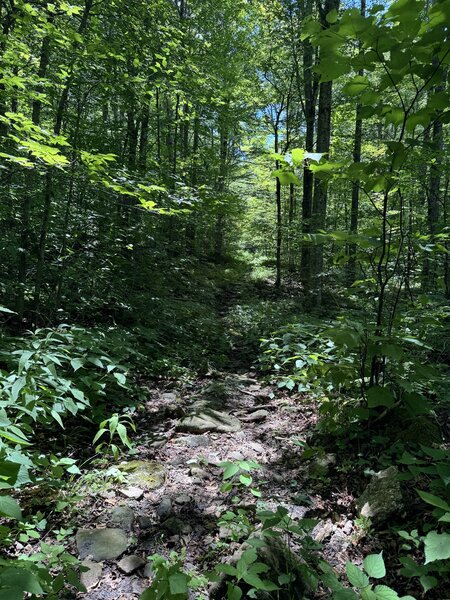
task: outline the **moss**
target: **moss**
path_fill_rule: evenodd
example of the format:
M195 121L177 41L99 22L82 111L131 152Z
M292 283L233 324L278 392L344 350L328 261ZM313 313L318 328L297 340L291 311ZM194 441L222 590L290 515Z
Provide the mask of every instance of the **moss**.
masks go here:
M118 468L127 474L128 483L134 485L148 489L155 489L159 487L164 483L165 477L165 469L158 463L150 461L145 461L136 460L121 464Z

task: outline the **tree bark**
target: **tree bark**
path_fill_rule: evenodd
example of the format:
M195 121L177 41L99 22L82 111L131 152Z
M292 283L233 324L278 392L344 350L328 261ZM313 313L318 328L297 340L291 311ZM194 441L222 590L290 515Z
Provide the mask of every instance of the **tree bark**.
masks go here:
M312 153L314 149L315 122L317 95L317 81L312 71L314 63L314 50L312 45L308 39L303 43L303 69L304 91L304 113L306 129L305 136L305 150ZM311 222L313 211L313 173L305 166L303 173L302 223L302 233L307 234L311 232L312 223ZM311 288L311 283L312 267L311 263L312 257L312 249L309 243L302 243L301 258L301 281L305 293L309 292ZM304 12L304 18L311 15L313 11L313 0L307 0Z
M358 182L352 182L352 193L350 217L350 235L356 235L358 230L359 210L359 201L360 191ZM353 159L354 163L361 163L362 136L362 120L360 115L362 106L359 102L356 107L356 114L353 153ZM347 269L347 285L351 286L354 282L356 278L356 257L357 247L356 243L352 242L348 246L349 258ZM361 14L364 18L366 10L366 0L361 0L360 7ZM364 71L360 70L358 75L363 77Z
M331 130L332 88L332 81L320 82L319 91L318 116L317 123L317 139L316 148L318 153L328 153L330 148ZM326 222L328 191L327 181L316 178L314 182L313 215L314 231L323 230L326 226ZM312 299L315 306L320 307L322 303L323 268L324 263L323 256L323 245L319 244L314 247L312 266L312 279L311 283L313 292ZM322 27L325 29L329 27L326 16L331 10L339 8L339 0L324 0L323 5L319 3L319 10Z

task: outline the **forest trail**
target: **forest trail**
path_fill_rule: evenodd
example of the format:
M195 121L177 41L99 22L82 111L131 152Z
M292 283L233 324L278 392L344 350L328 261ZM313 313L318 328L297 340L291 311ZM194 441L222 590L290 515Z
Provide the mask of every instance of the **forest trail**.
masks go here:
M224 461L248 461L257 463L260 467L252 471L255 487L261 491L266 508L285 507L293 519L321 515L313 537L322 542L329 538L325 554L335 566L345 563L353 529L347 509L351 499L342 494L330 501L320 495L320 481L310 477L312 465L302 461L298 442L307 436L316 420L314 407L291 403L281 398L274 399L270 389L252 371L244 374L215 372L203 379L170 388L149 388L147 406L138 421L138 432L135 442L136 453L130 460L149 461L152 466L160 465L164 472L164 480L153 490L133 479L133 487L124 482L93 496L86 496L80 511L79 528L91 529L106 527L124 527L128 547L113 560L101 561L102 569L88 562L93 570L82 578L90 589L76 597L92 600L123 600L136 598L151 584L151 573L147 558L156 553L166 556L172 551L186 550L185 568L203 572L232 555L246 526L245 520L227 526L222 515L233 509L232 494L220 492L223 470L219 465ZM251 513L256 507L256 498L247 489L239 492L242 505ZM185 419L192 414L203 415L203 422ZM335 513L332 522L326 517L337 508L342 514L337 518ZM223 416L208 424L205 419L218 413ZM329 457L331 469L335 457ZM233 431L219 431L229 428Z

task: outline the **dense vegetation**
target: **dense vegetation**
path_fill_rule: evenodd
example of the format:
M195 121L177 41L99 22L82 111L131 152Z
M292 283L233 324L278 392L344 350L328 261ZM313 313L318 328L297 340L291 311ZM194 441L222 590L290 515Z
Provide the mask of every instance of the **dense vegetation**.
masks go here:
M449 141L450 0L396 0L379 4L333 0L110 0L38 1L0 0L0 391L0 545L0 598L62 598L78 587L77 560L66 549L73 531L65 530L62 514L77 501L66 490L86 473L82 463L97 452L103 468L132 449L133 415L140 411L147 382L185 382L215 371L246 371L252 365L291 405L315 405L319 420L304 445L309 457L336 451L345 458L339 478L356 479L395 465L407 491L406 507L384 536L370 520L359 523L368 539L381 540L392 587L372 584L386 574L383 559L371 554L362 571L349 561L346 576L338 580L302 527L287 522L283 510L261 518L262 527L298 536L307 570L308 598L381 600L416 597L447 599L450 552L449 394L446 379L449 354L450 240L448 219L450 168L446 151ZM255 573L256 554L249 553L238 571L221 567L233 580L226 597L240 600L242 579L256 590L272 591ZM155 589L184 568L178 557L157 563ZM249 465L225 466L225 480L247 489ZM186 574L181 589L143 597L185 598L192 578Z

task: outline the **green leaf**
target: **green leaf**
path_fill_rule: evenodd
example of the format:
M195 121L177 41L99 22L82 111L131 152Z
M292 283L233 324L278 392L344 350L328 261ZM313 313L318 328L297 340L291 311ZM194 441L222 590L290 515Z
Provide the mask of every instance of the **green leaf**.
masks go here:
M19 505L15 499L10 496L0 496L0 514L3 516L19 520L22 518L22 513Z
M338 18L338 12L336 9L332 9L326 16L326 21L331 24L333 24L337 22Z
M362 600L377 600L377 597L375 593L371 588L371 586L360 591L361 599Z
M382 553L378 554L369 555L364 559L363 563L364 569L369 576L377 579L382 578L386 575L386 570L383 558Z
M101 428L97 433L94 438L92 443L95 444L98 440L104 433L108 432L108 430L104 428Z
M128 447L131 447L131 443L128 437L126 427L121 423L120 422L117 426L117 432L123 444Z
M343 90L347 95L352 96L356 96L366 91L370 84L368 78L364 76L356 75L358 76L353 77L351 81L344 85Z
M17 401L20 391L25 387L26 383L26 379L24 376L20 376L22 377L17 378L12 387L11 394L13 401Z
M15 591L16 590L21 590L23 599L23 592L27 592L32 594L41 595L44 593L37 576L29 570L21 568L8 568L1 572L0 585ZM3 589L0 588L2 600L5 596L4 595Z
M377 586L376 586L374 590L376 595L377 600L399 600L399 597L397 593L391 588L387 586L381 585Z
M416 490L420 497L426 502L431 505L442 509L450 512L450 507L448 503L443 499L424 491Z
M0 582L0 595L2 599L3 600L23 600L24 596L24 594L23 590L15 588L7 588L3 587Z
M227 592L227 600L239 600L241 599L243 594L241 588L237 586L230 582L228 583Z
M355 593L353 590L347 589L343 589L336 591L333 595L333 600L359 600L359 598Z
M237 473L239 472L239 466L234 463L226 462L224 463L220 463L219 467L220 466L224 468L223 479L228 479L232 477Z
M56 410L52 410L51 413L51 415L58 424L64 429L64 425L60 415L59 414Z
M175 595L179 595L187 598L188 592L188 588L189 576L184 573L175 573L169 576L169 586L171 594Z
M395 403L395 399L393 394L388 388L384 387L376 386L370 387L367 392L368 408L374 408L380 406L391 407Z
M293 172L280 169L278 169L272 172L271 176L278 178L281 185L288 185L292 184L297 185L301 185L301 181Z
M122 373L114 373L114 376L117 381L119 385L124 386L126 383L126 376Z
M419 580L425 593L438 585L438 581L435 577L428 575L424 575L419 578Z
M241 474L239 478L240 482L247 487L250 486L253 480L251 476L250 475L242 474Z
M2 437L10 441L23 445L31 445L27 440L25 437L19 437L16 432L16 434L9 431L1 430L0 431L0 437Z
M76 371L84 366L84 361L79 358L75 358L70 361L70 363L74 371Z
M430 531L424 539L425 549L425 565L438 560L445 560L450 558L450 534L446 533L439 534L435 531Z
M13 314L17 314L16 312L9 309L3 306L0 306L0 313Z
M226 574L232 576L237 576L237 569L231 565L227 564L220 564L215 567L215 569L217 572Z
M291 151L291 155L293 162L297 165L301 165L303 162L305 158L305 150L301 149L294 149Z
M356 587L360 589L364 588L370 584L369 580L366 574L354 564L348 561L346 563L346 571L348 579L352 586Z

